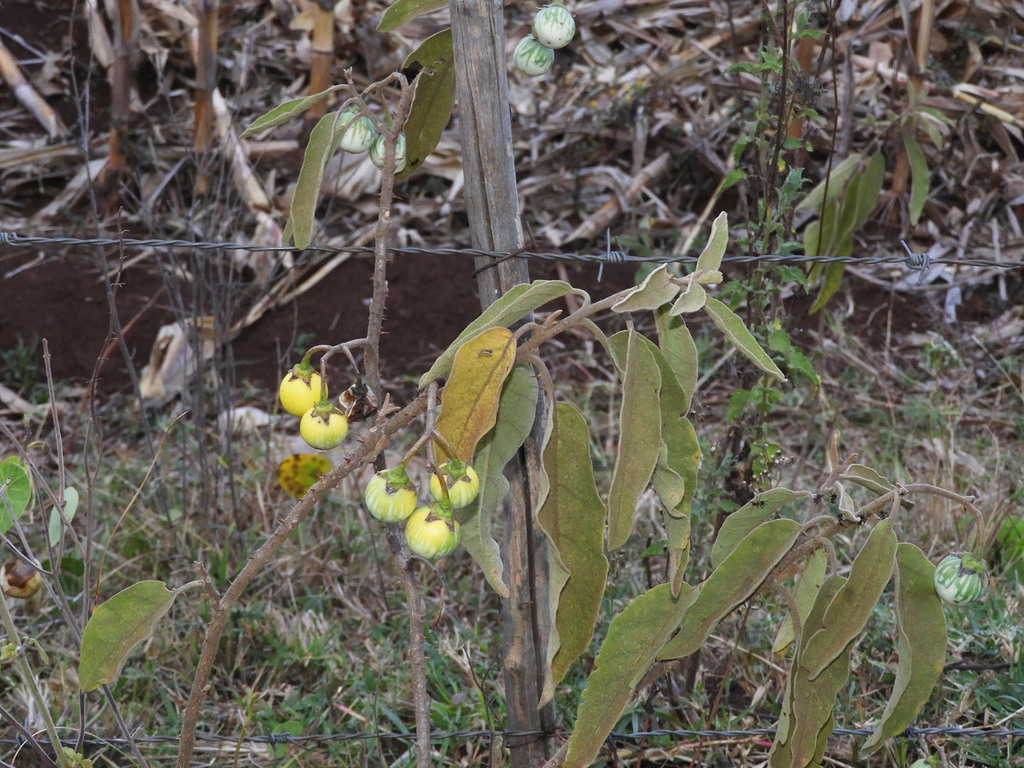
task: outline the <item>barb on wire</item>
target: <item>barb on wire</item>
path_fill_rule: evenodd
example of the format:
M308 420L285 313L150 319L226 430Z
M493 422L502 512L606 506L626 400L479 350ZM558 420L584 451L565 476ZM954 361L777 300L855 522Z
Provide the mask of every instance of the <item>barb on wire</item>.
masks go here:
M296 248L289 246L275 246L236 242L191 241L178 239L88 238L65 236L23 236L13 232L0 231L0 247L90 246L95 247L123 247L129 249L152 248L214 250L241 250L251 252L296 252ZM593 254L579 253L518 251L511 253L468 248L389 246L388 252L399 255L461 256L490 258L499 261L515 257L543 260L605 264L682 263L696 263L697 258L692 256L638 256L620 251L611 251L609 231L609 249L602 253ZM908 257L894 256L809 256L801 254L771 254L726 256L722 263L768 262L773 263L850 263L862 265L901 263L912 269L924 269L928 266L947 263L965 266L1011 269L1024 267L1024 261L995 261L987 259L930 259L928 254L912 254ZM348 253L356 256L373 257L373 248L369 246L343 246L311 245L304 251L328 254Z
M907 255L905 259L905 264L908 269L919 272L918 280L918 284L922 283L925 274L931 263L931 258L929 253L914 253L903 239L901 243L906 251Z

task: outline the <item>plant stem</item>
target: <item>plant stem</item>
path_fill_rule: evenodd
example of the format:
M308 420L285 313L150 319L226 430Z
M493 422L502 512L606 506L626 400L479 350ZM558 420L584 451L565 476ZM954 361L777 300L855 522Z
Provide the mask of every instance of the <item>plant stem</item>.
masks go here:
M57 731L55 723L38 687L34 674L25 657L26 650L23 645L14 657L14 664L28 687L31 695L36 704L55 755L56 762L63 768L70 768L70 762L64 753ZM0 596L0 619L9 640L20 645L19 634L11 616L4 597Z

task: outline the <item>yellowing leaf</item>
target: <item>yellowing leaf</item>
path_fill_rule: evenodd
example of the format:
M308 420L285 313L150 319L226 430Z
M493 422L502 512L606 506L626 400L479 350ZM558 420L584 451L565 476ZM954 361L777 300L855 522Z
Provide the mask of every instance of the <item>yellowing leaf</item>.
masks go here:
M302 498L306 493L331 467L329 459L324 455L302 454L295 454L285 458L279 465L277 477L279 486L290 495L296 498Z
M479 441L473 464L480 479L480 490L476 502L466 509L456 513L462 525L460 541L479 566L490 586L502 597L508 597L509 591L504 581L504 568L499 547L493 533L493 516L500 507L510 487L509 481L501 474L506 465L518 451L532 430L536 415L540 384L531 367L526 364L517 364L512 369L501 392L495 427Z
M151 636L157 623L169 610L177 595L177 591L170 591L161 581L143 581L130 586L96 607L83 632L79 668L80 689L85 692L94 690L102 685L114 682L131 650Z
M793 590L793 596L801 626L805 626L806 619L826 576L827 564L827 551L823 548L817 548L808 558ZM780 626L772 649L775 654L783 655L796 638L794 618L789 612Z
M512 332L506 328L500 327L486 330L464 343L455 355L451 374L443 391L441 407L436 426L437 431L443 435L455 457L466 462L472 462L477 443L494 426L502 388L515 360L515 344ZM451 456L440 441L435 441L435 456L441 464Z

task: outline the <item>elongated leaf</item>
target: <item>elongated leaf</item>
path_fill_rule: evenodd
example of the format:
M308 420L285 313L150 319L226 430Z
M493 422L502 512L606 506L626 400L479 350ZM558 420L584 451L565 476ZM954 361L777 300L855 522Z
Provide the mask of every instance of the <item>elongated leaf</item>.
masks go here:
M79 492L74 486L66 486L64 493L63 517L69 524L74 518L79 502ZM65 524L58 509L54 507L50 513L47 530L48 538L51 546L55 546L59 543L62 529Z
M32 495L32 485L30 475L17 458L11 457L0 461L0 533L6 533L29 505Z
M871 531L864 546L854 559L847 582L829 605L822 620L822 628L810 635L801 653L801 663L812 681L860 635L884 588L891 578L895 563L897 541L889 520L883 520Z
M439 440L434 443L435 456L439 462L443 462L452 455L466 462L472 462L478 441L494 426L503 385L515 361L515 343L512 332L505 328L491 328L466 341L456 353L451 374L443 392L440 412L435 427L447 442L448 448Z
M899 543L896 555L896 608L898 631L898 662L893 691L876 729L862 747L868 753L874 752L888 739L901 733L910 725L928 700L943 671L946 653L947 628L943 608L933 584L935 567L918 547L908 543Z
M785 382L786 378L776 364L759 345L753 336L746 328L740 318L722 302L709 296L705 307L705 311L715 324L732 343L736 346L739 351L760 369L781 381Z
M712 225L712 229L707 244L699 257L695 268L695 272L719 270L728 242L728 218L727 213L723 211L717 216Z
M795 765L807 765L807 761L797 762L794 755L795 751L805 754L817 746L817 735L820 731L819 723L824 721L824 715L816 712L819 708L813 698L808 699L808 683L805 672L799 666L799 647L797 656L787 677L786 689L777 724L777 732L769 757L769 764L776 768L791 768ZM800 645L806 642L808 635L821 628L821 620L828 605L845 582L845 578L829 575L825 579L814 598L812 606L806 618ZM834 698L829 701L827 692L822 688L824 699L822 706L831 714Z
M783 715L779 717L779 727L769 758L769 765L775 768L792 768L796 766L814 766L822 748L821 744L829 734L837 697L850 678L850 651L853 646L853 641L812 681L800 663L800 653L790 673ZM818 626L824 604L832 600L843 581L830 576L822 587L807 619L812 629Z
M673 280L672 274L668 272L667 265L661 265L650 273L641 285L630 291L627 295L612 306L613 311L621 313L646 310L654 310L672 300L679 291L679 287Z
M670 315L667 308L662 307L654 314L659 345L683 392L682 412L685 416L690 410L698 376L698 358L696 345L686 324L681 318Z
M548 646L548 673L545 677L544 700L549 700L571 664L589 645L599 613L608 571L608 560L603 551L605 510L597 490L591 458L590 437L586 420L572 405L557 403L554 410L554 427L543 452L543 464L548 486L544 502L537 514L538 522L549 538L564 578L561 585L551 584L550 608L554 628Z
M389 32L419 16L444 8L448 5L448 0L398 0L386 9L377 27L379 32Z
M151 636L157 623L169 610L177 595L177 591L168 590L165 584L159 581L143 581L130 586L96 607L83 632L79 668L80 689L86 693L100 686L114 682L132 649Z
M660 410L653 405L660 401L661 379L659 368L649 347L634 332L630 332L622 388L622 403L620 411L620 432L614 469L608 495L608 549L612 550L624 544L631 532L639 496L647 487L657 461L661 442L661 427Z
M861 464L853 464L844 472L843 479L848 479L881 496L894 489L895 485L887 478L871 468ZM901 506L908 511L914 509L915 503L904 496L901 500Z
M710 558L713 567L717 567L735 548L740 541L765 520L774 515L786 504L800 498L806 498L809 494L780 487L760 493L744 505L730 514L723 523L712 547Z
M515 285L493 303L475 320L470 323L466 328L438 358L428 372L421 377L418 384L421 389L437 379L446 376L450 371L456 352L465 341L485 330L496 327L507 327L515 323L529 313L549 302L573 292L573 286L561 281L540 280L527 284Z
M311 241L318 201L323 181L324 170L334 151L335 128L340 116L338 112L330 112L322 117L312 129L304 154L302 163L292 199L288 223L295 247L299 249L306 249Z
M798 213L812 213L816 214L820 211L822 203L827 199L832 200L842 195L851 177L862 169L863 154L853 153L833 168L827 181L822 179L795 208ZM828 194L826 199L826 187Z
M669 559L668 569L669 581L673 595L679 595L682 586L691 547L691 515L677 516L667 512L663 515Z
M452 32L450 28L446 28L425 39L406 59L403 69L419 64L422 68L415 80L413 101L403 131L406 141L406 166L395 178L404 179L419 168L436 147L450 119L455 99L454 90L455 74L452 50Z
M306 96L288 101L276 107L258 118L241 134L241 138L246 138L290 121L296 118L317 103L337 91L348 86L341 84L329 88L319 93Z
M508 588L505 582L500 549L493 532L493 517L503 501L510 487L502 472L530 434L535 419L539 394L539 384L529 365L517 363L508 376L501 393L495 426L479 441L473 463L480 479L480 491L476 501L468 509L456 512L462 526L460 541L479 566L492 589L503 597L508 597Z
M677 597L673 597L668 584L662 584L641 595L613 619L590 676L578 710L576 723L568 744L568 751L563 765L567 768L584 768L593 762L637 685L649 668L668 637L676 628L693 599L693 590L685 585Z
M801 627L806 627L807 616L826 577L828 560L825 548L818 548L812 552L797 579L793 594ZM796 638L795 633L795 624L792 614L788 613L779 628L772 648L773 652L780 655L784 654Z
M732 552L698 588L697 598L684 617L678 634L665 647L657 657L662 660L685 657L697 651L718 622L751 596L790 549L800 534L800 525L793 520L779 519L762 524L741 541Z
M911 172L911 192L909 204L910 223L915 226L919 221L930 191L930 171L926 159L919 143L908 135L904 134L903 138L906 149Z

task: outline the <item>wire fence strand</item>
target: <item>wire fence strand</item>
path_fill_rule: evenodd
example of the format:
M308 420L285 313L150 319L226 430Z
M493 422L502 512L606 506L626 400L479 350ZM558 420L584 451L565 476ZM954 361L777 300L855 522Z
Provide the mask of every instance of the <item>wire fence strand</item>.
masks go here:
M196 741L208 744L230 745L236 748L240 745L290 745L308 749L320 743L348 741L415 741L416 733L408 731L385 731L295 735L287 733L251 735L196 734ZM655 729L631 732L611 732L604 741L608 744L637 742L647 739L722 739L751 740L776 736L776 728L754 728L750 729ZM1024 728L952 727L917 727L911 726L893 738L902 739L936 736L947 736L982 740L1024 738ZM541 731L505 731L478 729L431 733L431 742L465 742L482 739L501 740L548 737L552 735ZM107 746L121 748L127 746L127 740L119 737L108 738L90 734L83 738L83 744L96 747ZM137 745L173 744L179 741L179 735L152 736L140 735L133 738ZM836 737L868 737L875 731L869 728L833 728L832 735ZM22 744L22 739L0 739L0 746L16 746ZM48 745L46 738L37 738L39 744ZM69 739L66 743L73 744L77 740ZM568 734L553 734L564 737Z
M56 236L25 236L12 232L0 232L0 246L15 248L56 246L119 247L133 250L150 248L157 249L238 250L250 252L293 253L299 249L288 246L276 246L227 241L219 242L150 238L123 238ZM514 258L607 265L632 264L696 263L697 256L635 255L620 251L608 251L599 253L537 252L532 251L500 252L468 248L389 246L388 252L398 255L414 255L481 257L498 261ZM753 262L822 264L845 263L863 265L900 264L916 272L932 266L951 265L1005 269L1024 268L1024 261L997 261L989 259L944 257L930 258L923 254L897 254L878 256L812 256L800 254L770 254L726 256L722 263L749 263ZM342 246L315 244L305 248L304 252L330 254L346 253L357 256L373 257L373 246Z

